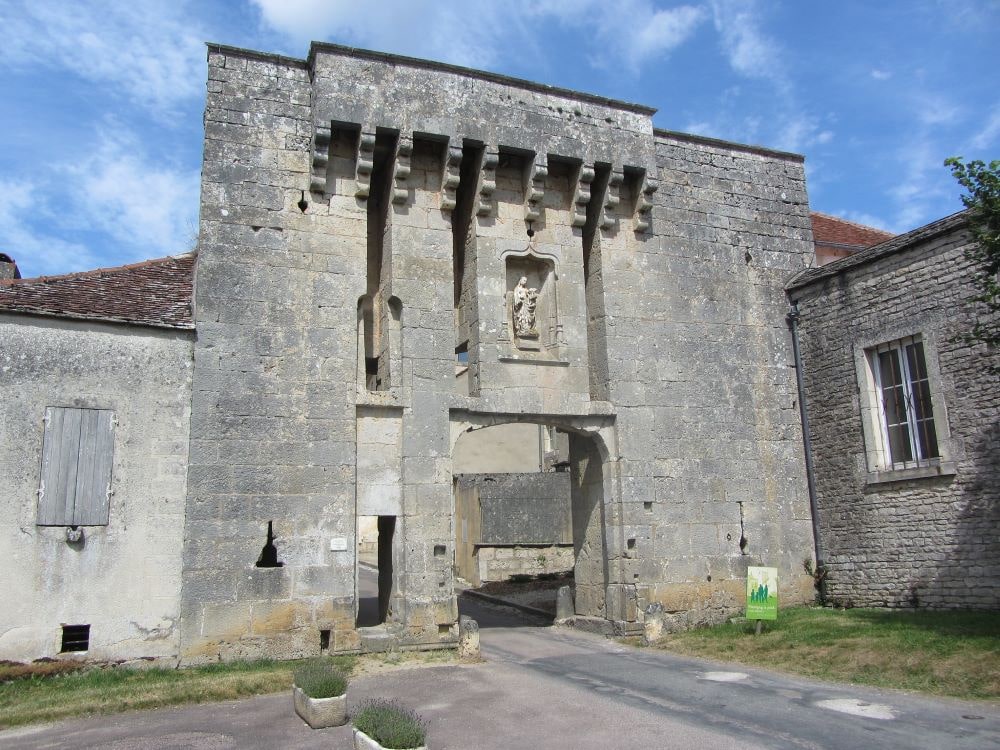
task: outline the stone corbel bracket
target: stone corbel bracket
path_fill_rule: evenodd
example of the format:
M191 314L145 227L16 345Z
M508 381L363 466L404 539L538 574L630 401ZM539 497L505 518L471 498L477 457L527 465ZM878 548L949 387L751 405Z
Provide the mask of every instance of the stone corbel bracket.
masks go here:
M448 144L444 162L441 191L440 205L441 211L452 211L456 207L457 199L457 191L460 181L460 171L463 152L460 144L453 141Z
M587 207L591 199L591 185L595 176L595 171L593 167L583 163L579 168L573 201L573 217L571 222L573 227L582 227L586 224L587 214Z
M413 146L413 140L411 136L400 134L398 140L394 157L392 193L392 204L405 204L409 194L407 182L411 172L411 161Z
M329 157L329 152L332 134L330 123L325 125L317 125L314 130L312 149L312 160L310 182L310 193L319 198L325 197L327 189L327 180Z
M547 163L547 154L537 154L529 167L527 178L525 208L525 221L530 222L536 221L541 217L542 203L544 196L546 178L548 174Z
M651 224L651 213L653 206L652 197L659 187L658 181L650 176L649 170L644 175L635 203L634 230L641 233L647 232L650 228Z
M620 189L624 179L624 173L620 170L612 170L610 174L606 190L599 220L599 225L602 230L608 230L614 227L617 221L616 216L617 210L620 204Z
M372 172L374 167L374 155L376 136L375 131L362 130L359 136L356 163L355 177L356 185L355 197L362 199L367 199L370 193Z
M486 149L483 155L478 196L477 215L485 217L492 214L494 204L493 197L496 187L496 168L500 157L496 148Z

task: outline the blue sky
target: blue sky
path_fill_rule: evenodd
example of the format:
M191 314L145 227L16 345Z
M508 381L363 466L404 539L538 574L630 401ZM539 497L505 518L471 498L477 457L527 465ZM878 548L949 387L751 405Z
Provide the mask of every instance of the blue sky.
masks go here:
M562 0L431 2L424 0L229 0L146 0L99 2L92 0L0 0L0 144L0 250L15 256L25 276L63 273L185 252L195 246L205 80L205 42L216 42L305 58L311 39L441 60L655 106L656 126L804 153L812 209L895 231L907 230L960 209L959 189L941 162L948 156L1000 159L1000 0L840 0L834 3L769 0L689 0L685 2Z

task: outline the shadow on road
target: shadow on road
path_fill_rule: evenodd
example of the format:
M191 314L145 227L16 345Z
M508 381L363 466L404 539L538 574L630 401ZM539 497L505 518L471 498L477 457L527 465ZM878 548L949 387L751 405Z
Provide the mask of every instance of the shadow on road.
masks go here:
M552 625L553 618L530 614L517 609L511 606L483 600L465 592L461 592L458 596L459 613L468 616L477 621L480 629L503 628L522 628L527 627L544 628Z

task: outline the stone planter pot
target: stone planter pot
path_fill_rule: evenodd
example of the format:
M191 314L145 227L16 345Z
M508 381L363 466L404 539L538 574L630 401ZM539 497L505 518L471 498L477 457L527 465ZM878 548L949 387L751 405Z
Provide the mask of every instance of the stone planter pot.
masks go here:
M354 727L354 746L355 750L394 750L391 748L387 748L377 742L360 730ZM426 746L420 746L417 750L427 750Z
M293 685L293 701L295 712L313 729L325 728L344 725L347 720L347 700L346 693L340 696L319 699L309 697L297 686Z

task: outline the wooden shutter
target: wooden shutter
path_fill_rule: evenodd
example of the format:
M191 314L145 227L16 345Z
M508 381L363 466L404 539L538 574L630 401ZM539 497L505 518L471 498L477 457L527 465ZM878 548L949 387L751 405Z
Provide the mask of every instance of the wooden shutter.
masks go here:
M43 442L41 479L39 490L37 525L72 525L75 500L81 416L81 410L47 406Z
M37 517L37 525L107 525L109 518L109 498L114 442L114 420L112 411L106 410L48 407L46 411Z
M109 518L109 499L114 442L114 427L113 412L109 410L85 409L80 424L78 471L76 479L75 506L72 525L107 525Z

